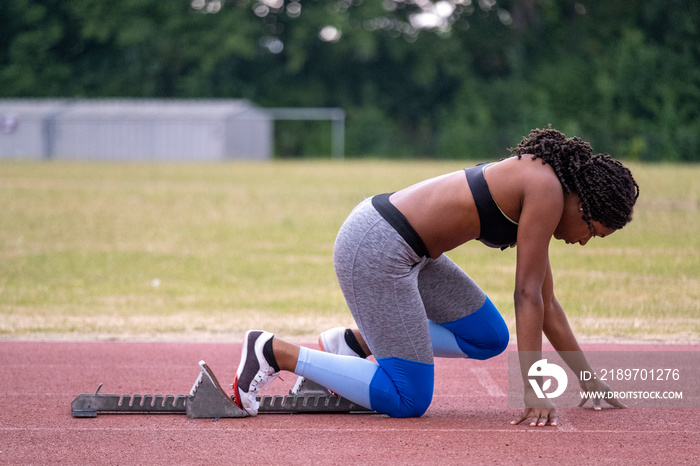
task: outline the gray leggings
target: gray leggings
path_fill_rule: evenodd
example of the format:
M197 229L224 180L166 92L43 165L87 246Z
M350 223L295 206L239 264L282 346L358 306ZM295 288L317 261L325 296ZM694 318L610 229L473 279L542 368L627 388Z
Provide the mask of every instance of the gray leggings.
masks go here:
M434 363L428 320L440 323L456 321L477 311L486 301L486 295L472 279L452 261L444 255L434 259L419 256L393 227L374 208L370 199L366 199L353 210L339 231L334 248L334 263L339 283L354 319L367 344L376 358L397 357L427 363Z

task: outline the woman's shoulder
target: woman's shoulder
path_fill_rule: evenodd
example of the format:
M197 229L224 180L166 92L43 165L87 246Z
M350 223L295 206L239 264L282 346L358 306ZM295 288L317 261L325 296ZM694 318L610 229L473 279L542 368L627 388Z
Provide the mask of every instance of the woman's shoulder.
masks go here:
M485 172L485 175L491 186L491 179L495 184L501 182L511 186L519 186L523 192L534 190L552 190L556 192L562 192L562 186L552 166L546 163L543 163L541 159L533 159L532 156L524 155L521 157L513 156L488 166Z

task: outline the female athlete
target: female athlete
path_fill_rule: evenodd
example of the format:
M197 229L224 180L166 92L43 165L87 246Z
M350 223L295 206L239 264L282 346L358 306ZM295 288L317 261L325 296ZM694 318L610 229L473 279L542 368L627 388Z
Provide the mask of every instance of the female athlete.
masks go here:
M377 195L358 204L341 227L334 248L334 262L339 283L358 328L353 330L338 328L324 332L319 340L324 352L291 344L263 331L248 331L234 385L236 402L251 415L257 414L256 393L282 370L291 371L316 382L357 404L394 417L420 417L431 404L434 380L433 357L490 358L503 352L509 341L509 332L503 319L482 289L444 253L473 239L495 248L517 247L514 299L517 347L520 354L535 355L520 361L525 371L541 351L543 332L556 351L572 352L566 362L576 374L591 370L554 294L548 250L551 238L585 246L593 237L607 237L629 223L640 190L630 171L607 154L593 154L590 144L576 137L570 138L551 128L533 130L511 151L514 155L492 164L482 165L430 179L392 194ZM532 426L557 425L556 409L549 400L534 404L534 393L525 391L526 410L512 423L530 422ZM610 390L602 381L580 382L591 390ZM605 398L612 406L625 407L618 400ZM373 353L377 363L365 358ZM600 400L594 400L596 409L600 409Z

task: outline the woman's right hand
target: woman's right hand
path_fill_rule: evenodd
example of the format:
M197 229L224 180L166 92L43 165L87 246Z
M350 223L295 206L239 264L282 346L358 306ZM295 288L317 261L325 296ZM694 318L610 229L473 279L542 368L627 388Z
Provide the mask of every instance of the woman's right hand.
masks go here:
M539 399L533 391L529 390L525 394L524 399L526 408L518 419L511 421L511 425L518 425L530 419L530 427L542 427L548 425L557 426L558 422L556 412L556 408L552 402L548 399Z

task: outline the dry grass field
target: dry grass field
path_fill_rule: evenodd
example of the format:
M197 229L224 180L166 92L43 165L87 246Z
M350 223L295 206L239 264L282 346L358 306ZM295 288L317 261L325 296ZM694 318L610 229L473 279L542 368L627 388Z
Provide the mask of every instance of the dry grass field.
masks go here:
M262 327L293 338L308 339L329 326L352 324L334 277L332 251L336 231L355 204L368 195L395 190L428 177L467 166L473 162L397 161L366 160L338 162L314 161L195 164L0 162L0 339L238 341L249 327ZM585 248L553 241L550 250L557 294L581 340L623 340L676 342L700 342L700 182L700 166L630 164L642 190L633 223L609 238L592 240ZM449 254L487 291L512 328L514 322L512 300L515 252L493 250L477 243L464 245Z

